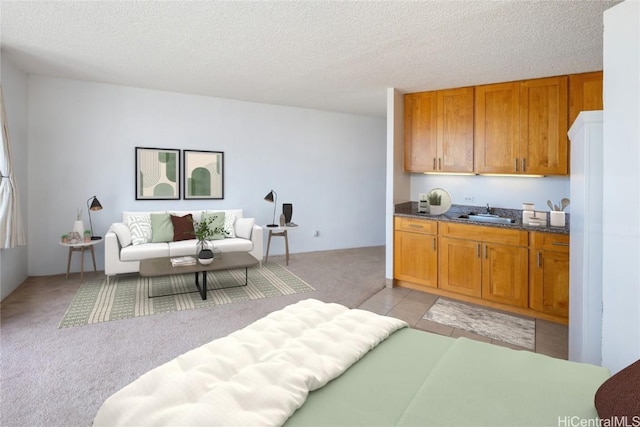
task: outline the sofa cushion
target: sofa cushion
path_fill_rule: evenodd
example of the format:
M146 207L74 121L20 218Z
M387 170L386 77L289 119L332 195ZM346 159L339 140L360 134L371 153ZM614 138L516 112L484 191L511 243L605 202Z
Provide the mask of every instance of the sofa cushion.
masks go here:
M178 241L194 239L195 237L194 233L193 220L192 214L186 214L188 215L180 216L170 215L171 220L173 225L173 241Z
M203 212L201 216L201 221L210 221L209 228L212 229L218 228L224 231L225 213L223 212ZM210 236L210 240L219 240L225 238L225 233L217 233Z
M149 214L143 214L139 215L130 215L128 224L130 231L133 245L138 245L147 243L151 242L152 231L151 227L150 216Z
M121 249L120 254L120 261L138 261L144 259L160 257L169 257L169 243L144 243L146 244L132 245Z
M253 250L253 241L239 238L228 238L230 239L216 240L208 245L209 248L215 247L224 253L227 252L234 252L249 251ZM197 240L184 240L186 241L169 242L169 256L171 257L191 255L195 255L197 252Z
M173 225L169 213L151 213L150 216L152 233L152 237L151 242L153 243L166 242L173 241L174 233Z
M116 235L118 239L119 243L121 247L125 247L131 245L132 241L131 233L129 227L123 223L113 223L110 228Z
M237 237L245 239L251 239L251 234L253 227L255 224L255 218L237 218L235 228L235 233Z
M235 222L237 219L237 214L234 212L225 212L224 225L224 229L226 233L225 238L234 238L236 237L235 232Z

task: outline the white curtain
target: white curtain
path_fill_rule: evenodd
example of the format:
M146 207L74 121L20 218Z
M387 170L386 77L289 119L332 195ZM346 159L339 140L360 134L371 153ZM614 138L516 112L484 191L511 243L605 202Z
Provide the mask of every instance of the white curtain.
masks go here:
M0 155L0 249L9 248L13 248L26 245L26 242L20 209L20 205L18 195L18 191L13 174L10 147L11 146L5 108L2 86L0 84L0 101L2 125L2 145Z

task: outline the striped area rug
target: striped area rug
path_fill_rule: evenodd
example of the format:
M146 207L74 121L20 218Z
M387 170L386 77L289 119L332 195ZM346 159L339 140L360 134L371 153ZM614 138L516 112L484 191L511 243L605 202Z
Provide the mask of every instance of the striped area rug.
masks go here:
M89 281L82 284L58 327L63 328L156 314L232 303L314 291L315 289L282 266L276 263L269 262L260 267L248 268L248 286L228 288L243 285L245 280L245 268L212 272L207 272L207 300L202 300L195 287L194 274L187 274L153 277L141 277L137 275L116 276L107 283L106 278ZM194 292L170 296L163 295L190 291ZM149 299L148 294L155 297Z

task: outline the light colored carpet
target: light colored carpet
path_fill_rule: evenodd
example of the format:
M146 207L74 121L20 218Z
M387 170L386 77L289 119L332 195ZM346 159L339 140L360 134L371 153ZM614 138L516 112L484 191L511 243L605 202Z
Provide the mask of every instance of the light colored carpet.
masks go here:
M484 336L532 350L535 348L535 321L499 312L487 310L479 307L443 298L439 298L436 302L426 313L424 319L456 328L466 330Z
M105 278L88 281L81 286L60 323L59 328L70 327L176 311L192 309L314 291L315 289L282 266L271 261L260 267L248 268L248 283L245 287L245 268L212 272L208 272L207 277L208 292L206 301L202 299L195 285L194 273L154 277L143 277L136 275L116 276L107 283Z
M40 426L55 427L90 426L99 407L108 397L146 372L188 351L239 329L275 310L310 297L355 308L385 287L385 247L373 247L302 253L292 253L287 269L315 288L315 292L301 293L173 312L67 328L56 327L81 286L79 271L67 280L64 273L53 276L31 277L0 303L0 427ZM269 261L285 265L284 255L269 256ZM84 279L91 279L93 273L84 272ZM95 277L105 276L99 272Z

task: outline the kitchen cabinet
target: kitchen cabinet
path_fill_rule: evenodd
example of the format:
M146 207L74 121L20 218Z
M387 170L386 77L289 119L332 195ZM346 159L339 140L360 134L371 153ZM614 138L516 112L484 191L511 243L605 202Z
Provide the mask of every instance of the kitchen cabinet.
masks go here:
M404 170L410 172L423 172L435 170L434 162L436 157L437 119L437 96L436 92L422 92L405 95L404 110Z
M520 230L441 222L440 230L439 288L469 296L478 297L485 300L517 307L526 308L528 299L528 232Z
M567 76L561 76L515 82L477 86L475 100L475 173L566 175L568 171L567 115L568 81Z
M520 156L519 149L520 140L519 127L519 120L520 96L519 83L513 82L488 85L477 86L475 96L475 173L486 173L509 174L516 173Z
M569 75L569 113L568 124L571 126L581 111L603 110L603 71L593 72Z
M537 232L531 232L531 247L529 253L529 306L533 309L545 313L559 316L568 319L569 295L569 236L560 234Z
M405 171L420 172L452 172L469 173L473 172L473 157L474 91L473 87L418 93L405 95L405 157Z
M568 126L567 122L568 100L568 78L563 76L522 81L520 85L520 146L521 166L519 172L526 174L557 175L568 175Z
M433 221L401 217L395 217L394 244L394 278L398 280L404 280L424 287L433 288L437 287L437 270L438 248L437 235L438 221Z

